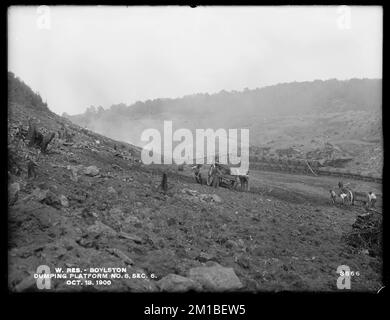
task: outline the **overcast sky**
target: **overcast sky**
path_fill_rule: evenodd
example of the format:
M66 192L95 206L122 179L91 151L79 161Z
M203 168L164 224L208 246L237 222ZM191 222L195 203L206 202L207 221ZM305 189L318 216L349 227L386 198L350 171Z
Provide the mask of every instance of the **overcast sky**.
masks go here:
M113 104L123 102L128 104L149 99L175 97L202 92L214 93L223 90L241 90L247 87L251 89L282 82L303 81L319 79L382 78L382 8L378 7L303 7L147 7L93 7L51 6L49 11L35 7L10 7L8 14L8 68L47 100L50 109L59 114L66 112L70 114L82 113L91 105L107 107Z

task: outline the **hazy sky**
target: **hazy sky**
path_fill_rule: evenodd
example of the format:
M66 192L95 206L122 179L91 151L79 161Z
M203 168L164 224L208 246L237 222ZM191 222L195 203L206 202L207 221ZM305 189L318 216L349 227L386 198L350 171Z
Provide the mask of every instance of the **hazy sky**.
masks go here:
M145 100L166 97L180 97L184 95L202 92L214 93L223 90L241 90L246 87L253 88L284 82L335 78L339 79L358 78L382 78L382 21L383 15L381 7L296 7L292 6L272 7L105 7L50 6L49 11L35 7L10 7L8 14L8 39L9 69L40 94L54 112L81 113L90 105L108 107L113 104L123 102L127 104Z

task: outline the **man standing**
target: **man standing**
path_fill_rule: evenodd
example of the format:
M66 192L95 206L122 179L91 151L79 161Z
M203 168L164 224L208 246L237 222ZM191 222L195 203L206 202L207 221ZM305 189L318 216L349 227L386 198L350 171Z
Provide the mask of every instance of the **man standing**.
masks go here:
M368 194L368 207L375 208L376 199L376 195L372 192L370 191Z
M221 173L217 165L213 165L211 169L212 182L212 186L215 188L219 188L220 178Z
M334 190L330 190L330 194L331 200L333 204L336 204L336 199L337 195L335 191Z
M245 175L240 176L241 185L241 189L245 191L249 191L249 171L247 171Z
M202 165L200 164L195 165L197 166L192 167L194 171L196 182L202 184L202 179L200 169Z

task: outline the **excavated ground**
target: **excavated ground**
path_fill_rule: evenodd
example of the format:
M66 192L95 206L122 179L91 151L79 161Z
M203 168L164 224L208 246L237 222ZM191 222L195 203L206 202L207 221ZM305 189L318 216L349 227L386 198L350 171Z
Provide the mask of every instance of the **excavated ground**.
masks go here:
M11 291L36 290L35 280L31 277L40 264L52 267L127 267L137 272L154 273L157 279L122 279L113 281L111 286L92 286L87 290L140 291L160 291L156 281L169 274L187 276L190 269L214 261L223 266L232 268L244 286L239 291L337 291L338 265L346 265L361 274L352 279L351 291L377 291L381 286L382 259L361 252L355 253L342 239L343 234L349 232L358 214L362 212L361 207L334 206L329 203L328 196L329 185L337 185L336 181L294 175L254 172L251 181L251 193L197 185L187 169L182 174L171 167L147 166L115 156L114 141L85 133L74 126L74 144L70 145L55 141L49 153L40 155L36 178L27 178L25 170L19 175L10 175L10 183L19 183L20 187L16 202L9 207L9 286ZM46 115L35 115L42 126L52 130L60 126L61 118L48 119ZM9 120L10 127L19 122L26 124L29 114L16 108ZM57 290L84 290L78 286L67 286L62 279L54 279L52 289ZM21 159L30 151L16 138L10 141ZM162 172L167 172L169 190L165 195L159 188ZM83 173L83 167L96 166L100 173L90 176ZM380 186L368 185L360 187L380 190ZM60 196L66 197L68 203L58 203ZM26 167L25 160L20 160L21 169Z

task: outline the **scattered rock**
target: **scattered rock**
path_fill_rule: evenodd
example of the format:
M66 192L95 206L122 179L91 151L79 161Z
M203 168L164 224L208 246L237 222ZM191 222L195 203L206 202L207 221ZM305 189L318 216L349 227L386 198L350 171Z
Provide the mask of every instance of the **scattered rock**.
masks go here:
M32 196L36 198L38 200L36 201L40 201L44 200L47 194L48 190L42 190L39 188L35 188L32 193Z
M214 194L212 196L213 201L218 202L216 203L221 203L222 201L222 200L218 195Z
M205 267L199 267L193 268L189 270L189 278L201 284L205 290L210 291L228 291L240 289L244 286L234 272L233 268L227 268L222 266L218 264L214 264L213 266Z
M245 243L242 239L238 239L237 242L238 245L242 247L246 246L245 245Z
M146 227L151 230L154 229L155 226L154 225L152 222L150 222L146 224Z
M69 202L66 196L63 195L62 194L59 198L62 206L65 207L69 207Z
M109 212L110 216L112 216L116 218L121 218L123 217L123 213L121 209L119 208L112 208Z
M127 216L125 219L125 223L130 224L137 224L142 222L135 216L131 215Z
M143 216L146 216L151 214L153 210L152 209L152 208L147 207L145 208L140 208L139 211Z
M134 242L138 243L142 243L144 241L141 238L135 235L131 235L127 233L123 232L120 232L119 235L119 237L134 241Z
M227 240L225 243L226 247L229 248L229 249L238 247L237 243L235 241L231 240Z
M247 258L249 257L241 256L236 259L236 263L241 266L241 267L245 269L249 269L250 265L250 260Z
M60 209L61 207L61 202L58 196L51 191L49 190L42 190L38 188L35 188L32 194L39 202L44 203L53 207L57 209Z
M262 256L264 255L264 251L263 248L259 247L255 247L252 252L254 255L258 256Z
M61 202L57 195L50 191L48 191L46 195L46 197L42 202L53 207L58 209L61 208Z
M69 198L74 201L80 203L84 202L86 199L88 195L86 193L80 192L76 192L78 193L71 194Z
M170 292L186 292L191 290L200 291L202 287L201 286L200 284L196 282L191 279L178 275L174 274L169 274L163 278L158 281L157 284L161 291Z
M107 249L108 252L116 256L121 259L122 261L128 265L133 265L134 263L132 259L130 258L124 253L120 250L116 248L111 248Z
M119 166L115 164L112 164L112 168L116 170L120 170L123 169ZM126 180L124 177L123 181L126 182Z
M177 224L177 222L175 218L169 218L167 221L168 226L172 226Z
M142 269L132 267L128 267L126 271L130 274L137 274L146 275L146 277L144 278L135 278L130 280L132 281L126 281L124 282L127 287L127 291L134 292L156 292L160 291L155 281L151 281L151 280L147 278L147 273Z
M204 202L213 202L220 203L223 201L222 200L218 195L214 194L201 194L194 190L193 190L185 188L180 191L186 195L184 196L190 196L190 199L193 200Z
M215 261L207 261L205 264L206 267L219 266L221 266Z
M88 176L95 176L99 174L99 169L95 166L89 166L84 169L84 174Z
M116 194L118 192L111 186L107 188L108 193L112 194Z
M301 235L301 232L298 230L293 230L292 233L292 235L296 237Z
M35 291L37 288L37 283L36 279L34 279L33 275L29 275L20 282L14 287L14 291L16 292Z
M206 252L201 252L197 258L200 262L206 262L212 260L216 259L215 258L212 254L204 253Z
M193 190L185 188L183 190L182 188L182 193L183 193L187 194L191 196L195 196L199 193L195 190Z
M383 240L381 236L383 223L382 222L383 217L379 214L370 212L371 213L362 214L358 215L355 222L353 223L351 231L343 236L347 243L349 245L355 249L353 250L359 251L362 249L368 249L371 254L369 254L375 256L380 256L382 252L382 244Z
M99 221L95 221L95 224L92 225L87 228L87 231L91 233L104 234L102 235L112 236L116 236L117 234L115 230Z
M79 177L78 175L78 171L83 167L81 165L75 166L68 165L67 168L67 169L71 171L71 180L75 182L77 182Z

